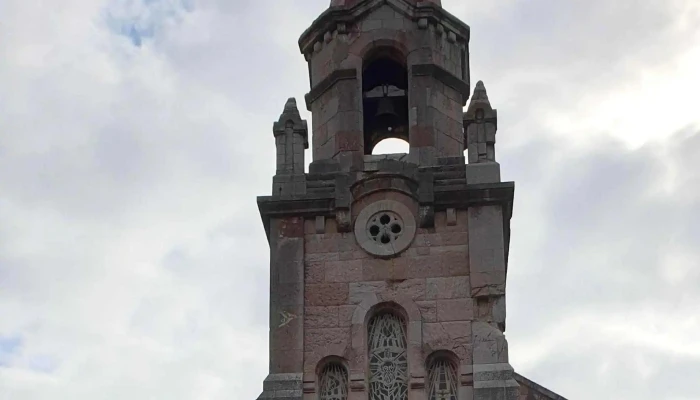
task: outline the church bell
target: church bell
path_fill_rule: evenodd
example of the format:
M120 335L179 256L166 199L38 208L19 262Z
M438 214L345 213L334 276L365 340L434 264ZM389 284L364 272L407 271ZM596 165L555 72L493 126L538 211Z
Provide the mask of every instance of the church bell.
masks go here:
M377 106L377 111L375 116L381 127L390 130L398 125L399 117L395 110L394 103L393 99L385 95L379 99Z

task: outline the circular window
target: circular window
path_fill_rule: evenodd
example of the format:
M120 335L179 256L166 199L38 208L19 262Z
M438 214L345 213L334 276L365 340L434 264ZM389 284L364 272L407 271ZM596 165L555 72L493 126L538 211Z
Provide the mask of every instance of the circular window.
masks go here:
M371 254L382 257L388 257L398 254L409 246L415 235L416 229L415 218L412 212L404 205L395 201L385 200L373 204L365 208L355 221L355 234L359 244L366 251Z

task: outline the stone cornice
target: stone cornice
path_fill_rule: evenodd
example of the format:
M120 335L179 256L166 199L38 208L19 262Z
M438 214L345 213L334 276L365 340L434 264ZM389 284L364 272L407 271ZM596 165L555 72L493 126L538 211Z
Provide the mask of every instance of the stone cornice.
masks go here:
M470 96L470 90L469 83L465 81L439 66L434 64L417 64L411 66L411 72L413 76L430 76L444 84L458 91L462 96L463 102L463 106L465 105Z
M315 43L324 40L324 35L329 32L339 31L344 34L346 27L361 19L368 13L383 4L388 4L394 8L401 11L409 18L417 22L421 19L425 19L429 22L443 25L446 30L454 32L457 39L468 43L470 38L470 30L469 26L439 6L426 2L420 2L415 6L403 0L370 0L361 2L351 7L330 7L319 16L303 33L298 42L302 54L308 54L312 52Z
M514 182L509 182L471 185L466 185L461 189L435 192L433 205L436 211L441 211L451 208L465 209L469 207L487 205L503 205L503 218L505 242L505 252L506 266L508 261L510 234L510 221L512 214L514 194ZM270 218L299 217L313 218L317 216L335 217L336 204L333 195L321 197L314 195L301 195L291 199L285 199L275 196L260 196L257 200L259 209L268 239L270 235Z
M311 112L311 104L327 91L333 87L338 81L342 80L357 79L357 70L353 69L340 69L334 71L311 89L309 93L305 95L305 99L307 110Z

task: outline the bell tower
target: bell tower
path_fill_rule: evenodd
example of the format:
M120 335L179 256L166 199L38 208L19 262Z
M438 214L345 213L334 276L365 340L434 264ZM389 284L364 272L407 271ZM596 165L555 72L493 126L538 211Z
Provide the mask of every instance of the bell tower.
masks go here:
M506 337L506 280L514 183L501 181L499 164L495 160L496 110L491 107L483 82L478 82L466 112L470 94L469 53L470 28L442 8L440 0L334 0L302 35L298 43L309 67L310 90L303 100L312 117L311 132L300 116L296 100L290 97L273 129L277 151L277 172L273 178L272 195L257 198L270 247L270 366L260 399L311 400L474 400L563 399L515 373L510 365ZM375 145L385 138L401 138L409 143L409 154L371 155ZM312 158L308 174L304 169L304 153L311 137Z

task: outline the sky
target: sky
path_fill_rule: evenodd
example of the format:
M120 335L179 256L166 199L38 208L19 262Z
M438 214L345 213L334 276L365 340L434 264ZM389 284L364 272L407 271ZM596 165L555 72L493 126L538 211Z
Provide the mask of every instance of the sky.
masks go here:
M1 0L0 5L0 269L0 400L42 400L50 398L81 400L182 400L255 399L267 373L268 248L255 197L270 194L275 166L272 127L290 96L301 100L309 88L305 62L296 45L300 33L329 5L327 0ZM471 26L471 80L483 80L500 119L496 151L504 179L516 183L508 282L508 331L511 363L518 372L569 399L700 400L700 148L700 4L695 0L638 1L574 0L443 0L443 6ZM381 151L401 151L401 147L389 142Z

